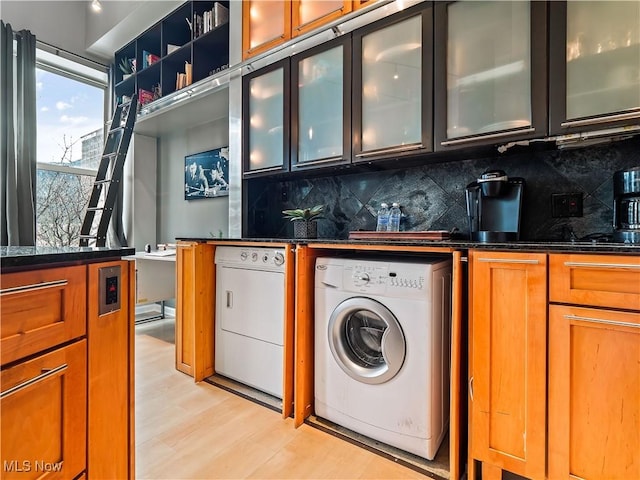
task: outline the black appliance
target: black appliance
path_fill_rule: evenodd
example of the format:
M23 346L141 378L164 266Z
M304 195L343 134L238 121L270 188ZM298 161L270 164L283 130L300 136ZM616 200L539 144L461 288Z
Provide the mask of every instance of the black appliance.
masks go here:
M624 170L615 172L613 178L614 207L613 238L615 242L632 243L640 243L640 166Z
M480 178L468 185L465 191L471 241L492 242L517 241L520 237L520 222L525 181L521 178L514 177L509 178L503 170L491 170L483 173Z

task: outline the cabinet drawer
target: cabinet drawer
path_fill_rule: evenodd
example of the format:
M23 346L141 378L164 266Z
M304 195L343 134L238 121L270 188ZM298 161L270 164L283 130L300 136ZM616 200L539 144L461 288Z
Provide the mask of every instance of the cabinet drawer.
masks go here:
M2 371L0 375L1 392L0 397L1 426L0 431L3 472L1 478L50 478L73 479L86 469L86 354L86 340L81 340L70 345L21 363Z
M640 257L624 256L555 254L550 256L549 261L550 270L549 275L550 288L549 293L551 302L555 302L636 310L640 310Z
M6 274L2 274L2 288L0 292L0 337L1 361L3 365L86 334L86 266L75 266Z

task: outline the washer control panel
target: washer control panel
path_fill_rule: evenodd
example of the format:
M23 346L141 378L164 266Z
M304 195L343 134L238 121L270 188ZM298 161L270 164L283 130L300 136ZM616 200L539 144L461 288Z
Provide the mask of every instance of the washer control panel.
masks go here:
M347 262L344 267L343 276L344 285L360 292L375 293L383 293L391 288L398 289L423 290L425 283L425 274L424 269L407 268L407 264L400 264L377 262L367 262L361 263Z

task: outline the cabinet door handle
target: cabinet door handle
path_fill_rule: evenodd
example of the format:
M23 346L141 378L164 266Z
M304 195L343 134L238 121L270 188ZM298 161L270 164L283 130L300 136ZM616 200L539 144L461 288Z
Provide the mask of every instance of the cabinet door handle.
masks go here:
M512 136L518 134L534 132L536 128L530 127L526 128L523 128L516 130L505 131L492 134L484 135L479 135L460 139L444 141L440 143L443 146L450 146L473 142L486 139L490 139L506 137Z
M479 262L494 263L520 264L539 264L539 260L533 259L512 259L490 258L486 258L482 257L477 259Z
M616 121L640 118L640 112L635 111L626 113L604 116L596 118L592 118L587 120L577 120L562 122L560 127L566 127L583 126L596 124L605 123Z
M426 148L421 144L416 144L412 145L407 145L396 147L386 148L368 152L362 152L355 155L356 158L364 158L379 155L393 153L401 153L407 151L411 151Z
M473 397L473 382L474 378L475 377L471 376L468 383L469 394L472 401L474 400Z
M579 316L570 314L568 315L564 315L564 318L570 320L576 320L588 322L608 325L628 327L640 329L640 324L636 323L618 321Z
M8 288L0 290L0 295L5 295L10 294L27 292L59 287L68 285L68 280L57 280L55 281L43 282L35 284L25 285L13 287Z
M0 399L2 399L16 393L21 390L44 380L66 370L69 366L67 364L63 364L53 369L43 369L41 374L12 387L7 390L0 393Z
M640 265L634 264L623 264L601 263L574 262L564 262L564 265L568 267L575 267L598 268L611 268L634 269L640 269Z
M232 291L228 291L227 289L226 294L226 307L228 308L232 308L233 306L233 296Z
M281 170L284 168L281 166L273 166L275 167L271 167L263 168L258 170L248 171L243 172L243 175L247 176L254 175L266 172L277 171Z

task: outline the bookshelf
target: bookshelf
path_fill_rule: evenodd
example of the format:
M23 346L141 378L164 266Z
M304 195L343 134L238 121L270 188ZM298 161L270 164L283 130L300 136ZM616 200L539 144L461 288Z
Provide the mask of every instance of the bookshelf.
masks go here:
M229 0L216 1L212 0L192 0L183 4L115 53L113 73L114 83L114 97L116 105L136 93L141 107L208 77L228 67L229 61Z

